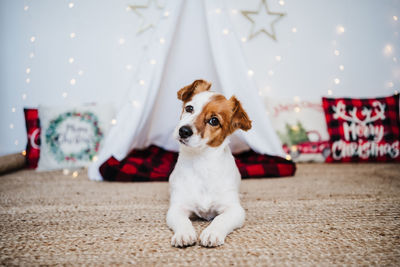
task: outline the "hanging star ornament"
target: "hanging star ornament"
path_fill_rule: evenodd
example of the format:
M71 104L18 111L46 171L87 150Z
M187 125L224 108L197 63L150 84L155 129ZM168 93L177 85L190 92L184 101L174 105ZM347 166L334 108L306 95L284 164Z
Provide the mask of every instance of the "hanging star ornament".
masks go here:
M160 18L160 14L164 7L163 7L159 5L158 4L156 0L149 0L146 5L129 5L128 8L137 14L142 20L142 22L139 29L137 33L138 34L142 33L151 28L154 28L157 24ZM142 9L142 12L139 12L139 9Z
M273 12L270 11L267 5L266 0L261 0L259 7L257 11L241 11L242 15L246 17L252 24L248 39L250 40L259 34L264 33L277 42L275 30L274 26L276 22L277 22L285 16L286 14L283 13Z

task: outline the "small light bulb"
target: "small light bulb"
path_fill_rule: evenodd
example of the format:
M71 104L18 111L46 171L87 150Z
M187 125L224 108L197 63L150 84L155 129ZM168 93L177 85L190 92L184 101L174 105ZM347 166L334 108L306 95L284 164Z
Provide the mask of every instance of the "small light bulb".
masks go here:
M79 70L78 73L79 76L81 76L85 73L84 72L83 70Z
M29 55L29 58L32 59L36 56L35 55L32 51Z
M344 70L344 66L342 65L340 65L339 68L342 72Z
M63 92L62 95L63 98L66 98L68 96L67 92Z
M247 40L247 38L246 37L242 37L241 40L242 42L246 42Z
M334 53L337 57L338 56L340 55L340 51L336 49L335 48Z
M135 100L134 100L130 103L132 103L132 106L136 107L134 108L139 108L140 106L140 102L139 102Z
M231 12L234 16L235 15L238 13L238 10L236 9L232 9Z
M72 57L70 57L68 61L69 61L70 64L74 63L74 58Z
M68 5L69 8L73 8L74 7L74 3L72 2L71 1Z
M125 66L126 70L131 70L132 69L132 65L129 64Z
M125 44L125 39L124 38L120 38L119 41L120 46L121 45Z
M24 11L28 11L29 7L30 6L26 5L24 7Z
M327 92L328 95L332 95L333 93L333 91L329 89Z
M97 156L93 156L92 161L92 162L96 162L98 159L98 157Z
M164 38L160 38L160 40L159 40L161 44L164 44L165 43L165 39Z
M71 85L75 85L76 83L76 79L71 79L70 82Z
M254 71L252 70L248 70L248 76L250 76L250 77L254 75Z
M285 160L291 160L292 159L290 155L288 153L285 158L287 159Z
M295 102L300 102L300 100L301 100L299 96L294 96L294 98L293 98Z
M70 38L73 39L76 37L76 33L72 32L71 34L70 32Z
M340 79L336 78L335 77L334 82L335 84L339 84L340 83Z
M222 13L221 12L221 9L219 8L218 8L214 11L218 14Z
M151 59L150 62L151 65L155 65L156 64L156 60L155 59Z
M26 78L26 83L29 84L31 80L29 79L31 78Z
M394 15L393 18L394 21L398 21L398 17Z
M391 44L387 44L387 46L386 44L383 50L384 55L388 56L392 54L393 52L393 46Z
M26 156L27 152L26 154L26 150L24 150L20 153L24 156Z
M14 124L11 123L9 126L10 129L14 129Z
M294 110L297 114L298 113L301 111L300 107L295 107Z
M30 42L33 42L31 43L35 42L36 38L35 36L31 36L30 38Z
M296 33L297 32L297 28L293 27L292 30L293 33Z
M72 174L73 179L74 178L77 178L79 174L78 171L74 171Z
M225 35L229 34L229 30L227 29L223 29L223 34Z
M394 83L391 81L390 80L387 84L387 87L392 88L394 87Z
M285 2L283 0L279 0L279 4L282 6L286 5L285 4Z
M280 57L282 56L275 56L276 61L280 62L282 58Z
M14 114L16 112L16 108L14 107L13 106L11 110Z
M165 11L164 14L165 17L168 17L170 15L169 11Z
M336 28L337 35L338 34L343 34L345 32L345 28L341 25L338 25Z
M29 74L31 71L31 69L29 68L26 69L26 74Z
M24 92L24 94L22 94L22 98L24 101L27 97L27 96Z
M399 93L398 89L397 91L396 89L394 92L395 95L398 95Z
M145 81L144 80L140 80L139 83L140 85L144 85L145 83Z
M70 171L69 169L63 169L63 174L65 175L69 175Z
M128 12L131 11L132 8L129 6L124 9Z
M116 125L117 121L116 119L112 119L111 122L112 125Z

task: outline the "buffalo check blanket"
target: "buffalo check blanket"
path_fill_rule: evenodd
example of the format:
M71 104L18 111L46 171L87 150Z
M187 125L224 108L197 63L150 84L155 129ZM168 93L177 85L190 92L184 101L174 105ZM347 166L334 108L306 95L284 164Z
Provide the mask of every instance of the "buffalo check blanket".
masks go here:
M110 158L100 166L100 172L105 181L131 182L154 181L168 181L169 176L173 170L178 157L178 153L165 150L157 146L153 145L143 150L134 150L129 153L125 159L119 161L113 157ZM241 174L242 178L280 177L285 176L293 176L296 170L296 166L294 162L278 157L266 155L261 155L251 150L249 151L234 155L236 163Z

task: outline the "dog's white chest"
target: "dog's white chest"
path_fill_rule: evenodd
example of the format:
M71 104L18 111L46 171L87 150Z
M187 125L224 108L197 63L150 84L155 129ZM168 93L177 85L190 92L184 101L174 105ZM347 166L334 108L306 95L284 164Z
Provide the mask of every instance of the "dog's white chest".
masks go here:
M197 216L207 220L211 220L212 219L219 214L220 210L223 208L222 203L219 202L218 198L218 194L223 192L216 192L219 191L214 189L202 186L202 188L196 192L194 192L194 197L192 200L192 210Z
M171 201L180 204L188 211L195 214L199 217L210 220L225 210L230 205L239 201L238 194L240 180L240 176L233 158L228 150L218 158L218 162L207 157L200 161L192 162L183 159L179 160L170 178L171 192Z

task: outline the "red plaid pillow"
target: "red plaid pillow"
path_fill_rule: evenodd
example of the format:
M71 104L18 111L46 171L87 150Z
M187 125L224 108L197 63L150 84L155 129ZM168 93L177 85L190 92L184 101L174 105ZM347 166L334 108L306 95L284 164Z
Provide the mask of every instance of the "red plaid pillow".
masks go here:
M130 181L134 182L143 181L167 181L176 163L178 156L177 152L168 151L154 145L142 150L134 149L120 162L112 156L100 166L99 170L104 179L108 181L114 181L125 182ZM236 163L241 174L242 178L282 177L283 176L293 176L296 170L296 166L294 162L276 156L262 155L251 150L234 155Z
M33 169L37 167L40 154L40 123L38 115L38 109L24 109L26 127L27 131L27 138L28 136L26 151L26 159L28 168L33 168Z
M334 99L328 98L323 98L323 105L328 129L332 154L327 158L327 162L368 162L375 161L379 162L394 161L400 161L400 151L399 142L400 138L399 123L399 94L394 96L370 99L361 99L339 98Z

